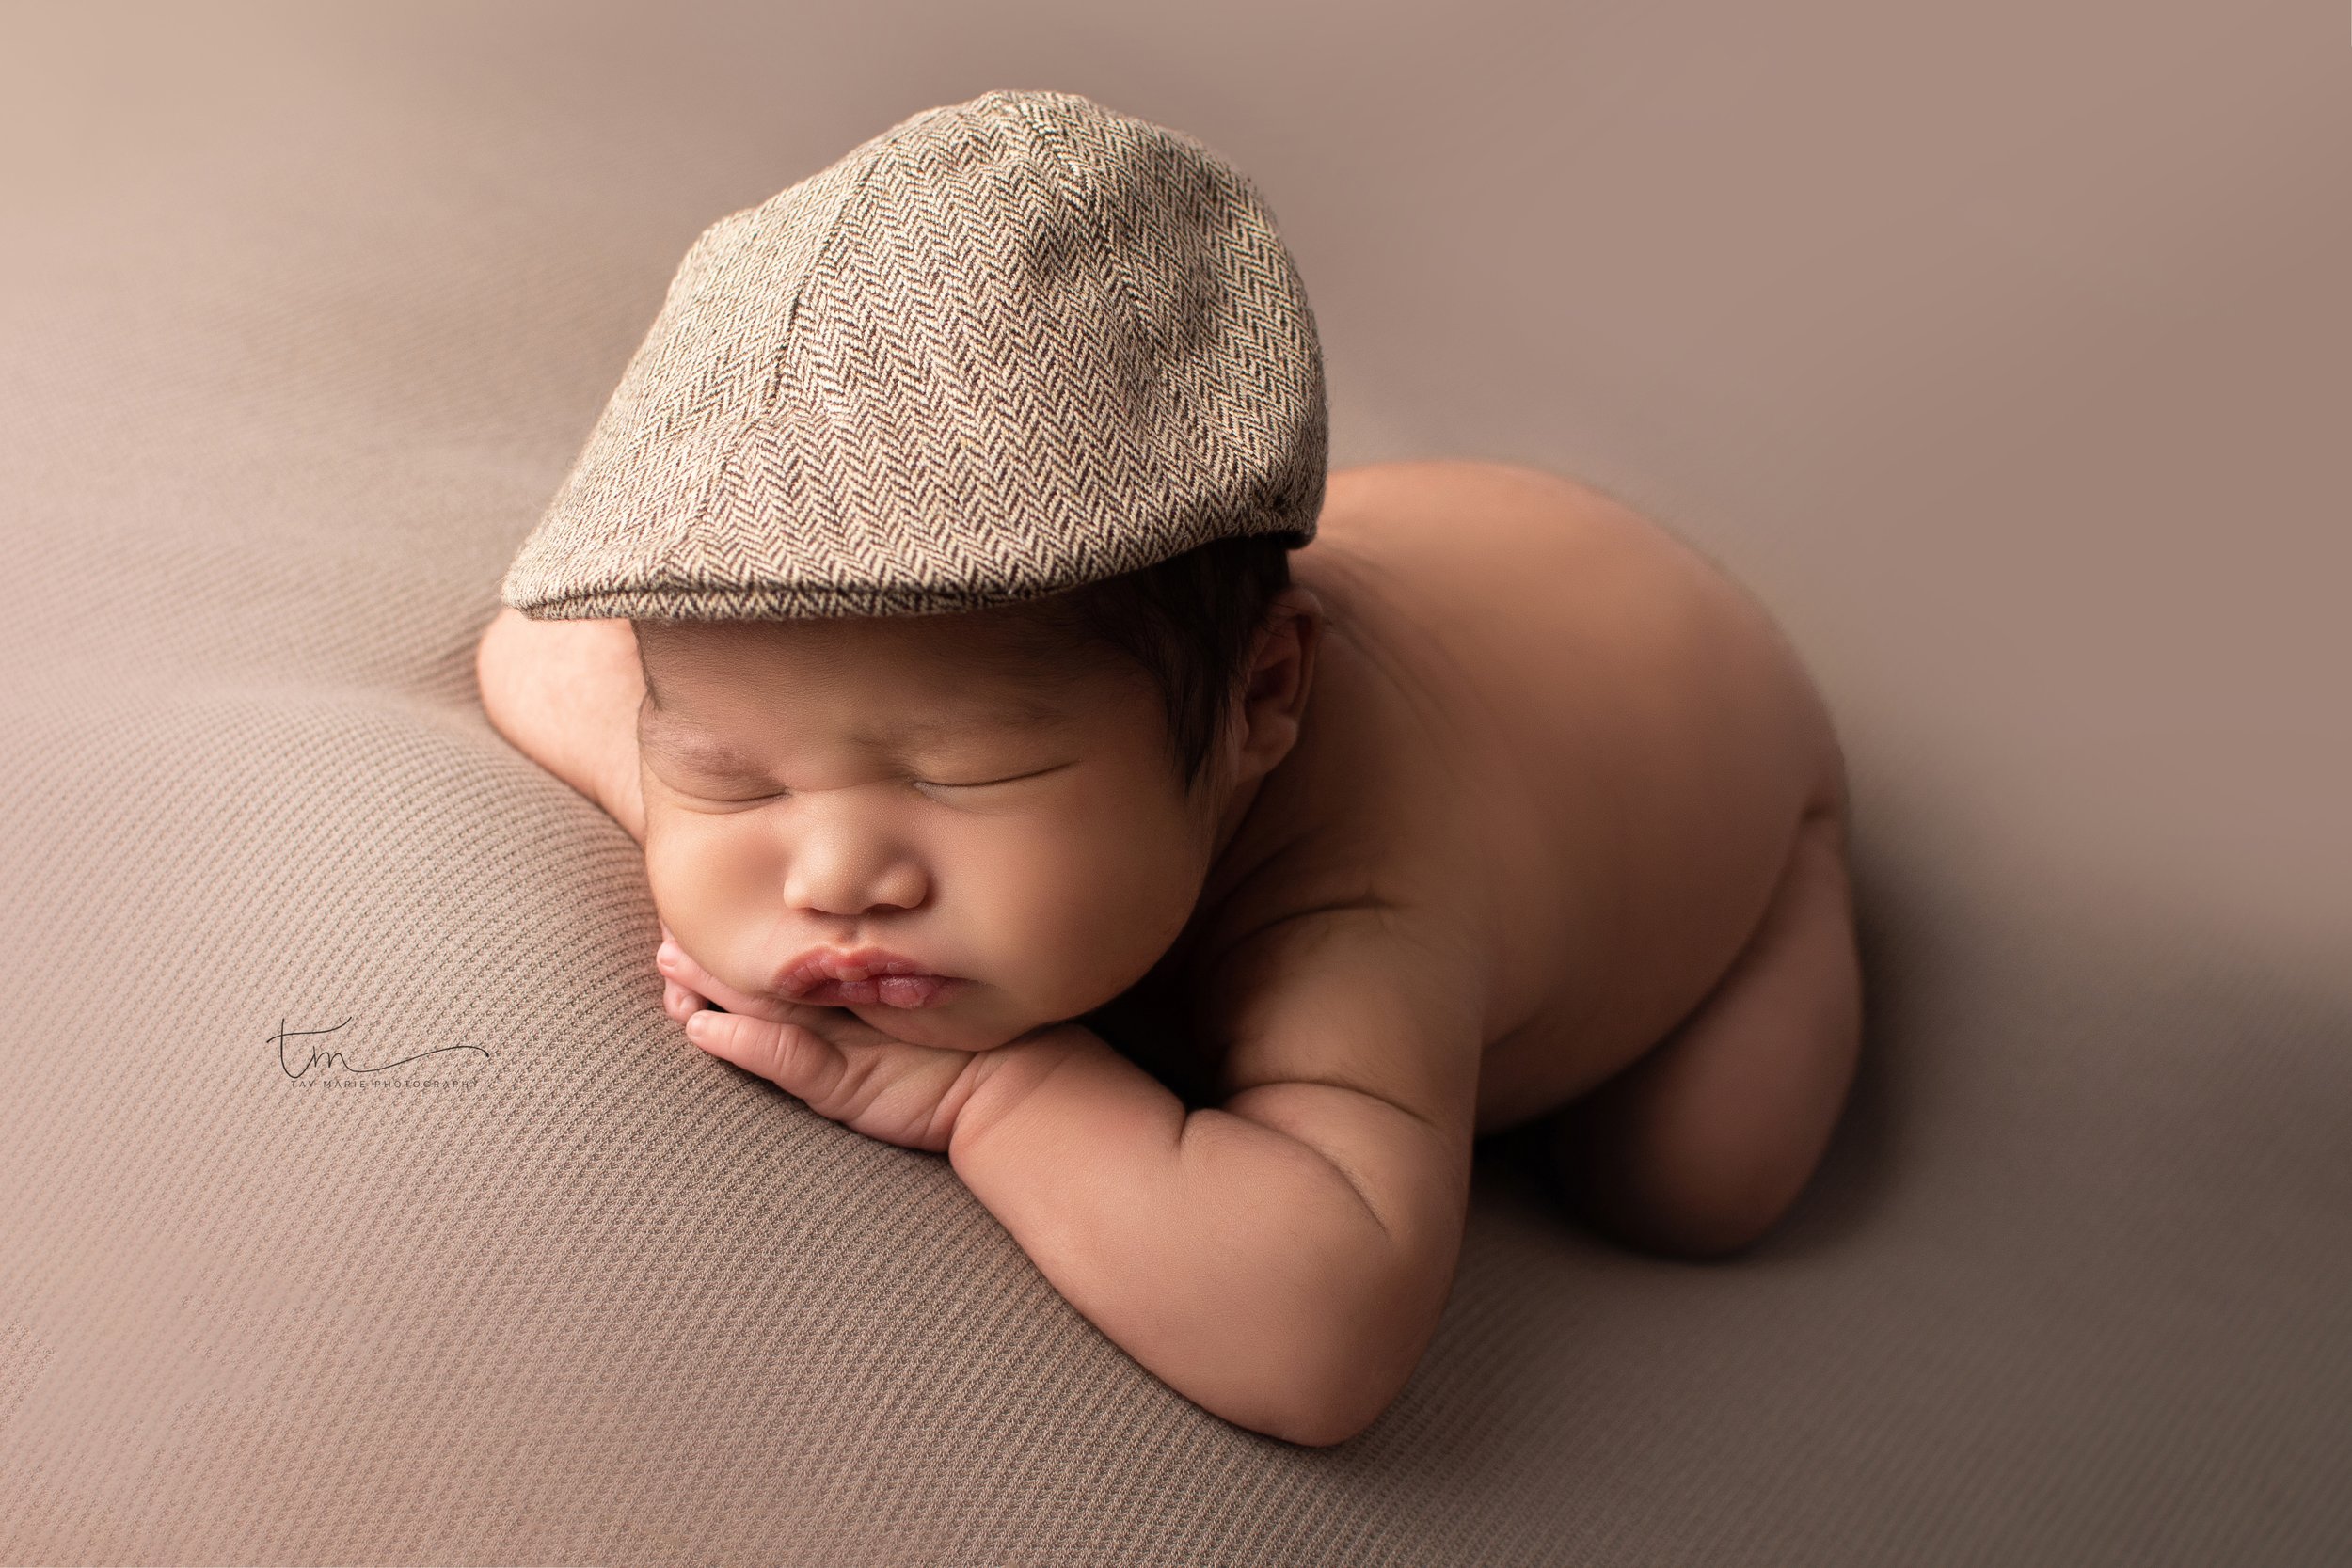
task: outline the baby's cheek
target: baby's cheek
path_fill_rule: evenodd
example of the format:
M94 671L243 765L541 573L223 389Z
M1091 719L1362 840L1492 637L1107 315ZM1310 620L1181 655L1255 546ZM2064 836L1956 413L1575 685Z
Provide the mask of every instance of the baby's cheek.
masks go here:
M1042 957L1052 973L1035 976L1055 992L1055 1002L1081 1011L1102 1004L1152 966L1180 934L1198 889L1192 867L1143 840L1142 823L1104 841L1077 832L1037 844L994 869L996 901L1009 927L1026 932L1021 959L1034 968Z
M648 887L660 922L688 952L711 962L724 950L722 928L730 923L727 897L704 863L707 858L675 837L667 839L649 832L644 856Z

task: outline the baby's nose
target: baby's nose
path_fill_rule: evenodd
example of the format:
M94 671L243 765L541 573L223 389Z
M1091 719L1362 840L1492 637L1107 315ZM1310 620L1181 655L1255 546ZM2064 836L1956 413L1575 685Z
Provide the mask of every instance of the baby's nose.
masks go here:
M790 908L842 918L855 918L878 910L907 910L920 905L928 895L930 877L911 852L885 847L869 839L860 842L803 843L788 863L784 895Z

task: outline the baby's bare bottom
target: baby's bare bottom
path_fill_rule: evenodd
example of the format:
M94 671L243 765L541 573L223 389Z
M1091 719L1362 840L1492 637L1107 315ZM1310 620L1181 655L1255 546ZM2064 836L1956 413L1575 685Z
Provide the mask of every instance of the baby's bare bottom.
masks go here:
M1804 819L1766 913L1731 968L1694 1012L1633 1065L1586 1096L1535 1123L1529 1133L1568 1201L1599 1227L1645 1249L1692 1257L1734 1252L1759 1238L1790 1205L1820 1161L1848 1092L1860 1045L1862 999L1842 816L1826 807Z

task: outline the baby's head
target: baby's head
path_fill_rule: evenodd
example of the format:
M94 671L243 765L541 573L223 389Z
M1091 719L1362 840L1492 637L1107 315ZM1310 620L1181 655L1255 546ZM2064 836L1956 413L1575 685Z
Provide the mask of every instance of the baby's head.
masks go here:
M696 962L738 990L850 1008L898 1038L966 1050L993 1049L1041 1025L1090 1012L1140 980L1184 931L1207 876L1270 771L1293 747L1310 691L1322 612L1312 594L1290 584L1285 540L1263 534L1217 540L1154 565L1044 597L961 613L750 621L636 621L647 691L639 720L648 880L665 924ZM882 948L951 983L831 983L803 955Z
M648 691L640 718L648 867L657 904L688 955L738 990L861 1008L901 1038L979 1051L1100 1007L1140 980L1181 937L1212 865L1298 731L1320 611L1288 584L1285 550L1312 541L1324 490L1328 429L1320 346L1300 277L1255 184L1203 142L1066 92L1000 90L912 116L761 204L721 217L694 241L581 453L507 572L502 600L536 617L627 617L636 625ZM791 970L813 948L848 958L871 945L960 980L915 1007L922 985L800 990Z

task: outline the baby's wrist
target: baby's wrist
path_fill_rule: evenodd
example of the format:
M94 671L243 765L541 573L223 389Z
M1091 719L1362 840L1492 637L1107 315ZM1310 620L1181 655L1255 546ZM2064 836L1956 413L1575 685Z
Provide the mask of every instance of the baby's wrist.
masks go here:
M1109 1052L1108 1042L1082 1024L1065 1022L1041 1028L980 1055L973 1091L958 1112L950 1141L950 1154L959 1141L968 1145L985 1130L996 1127L1032 1095L1036 1087L1075 1057L1092 1051Z

